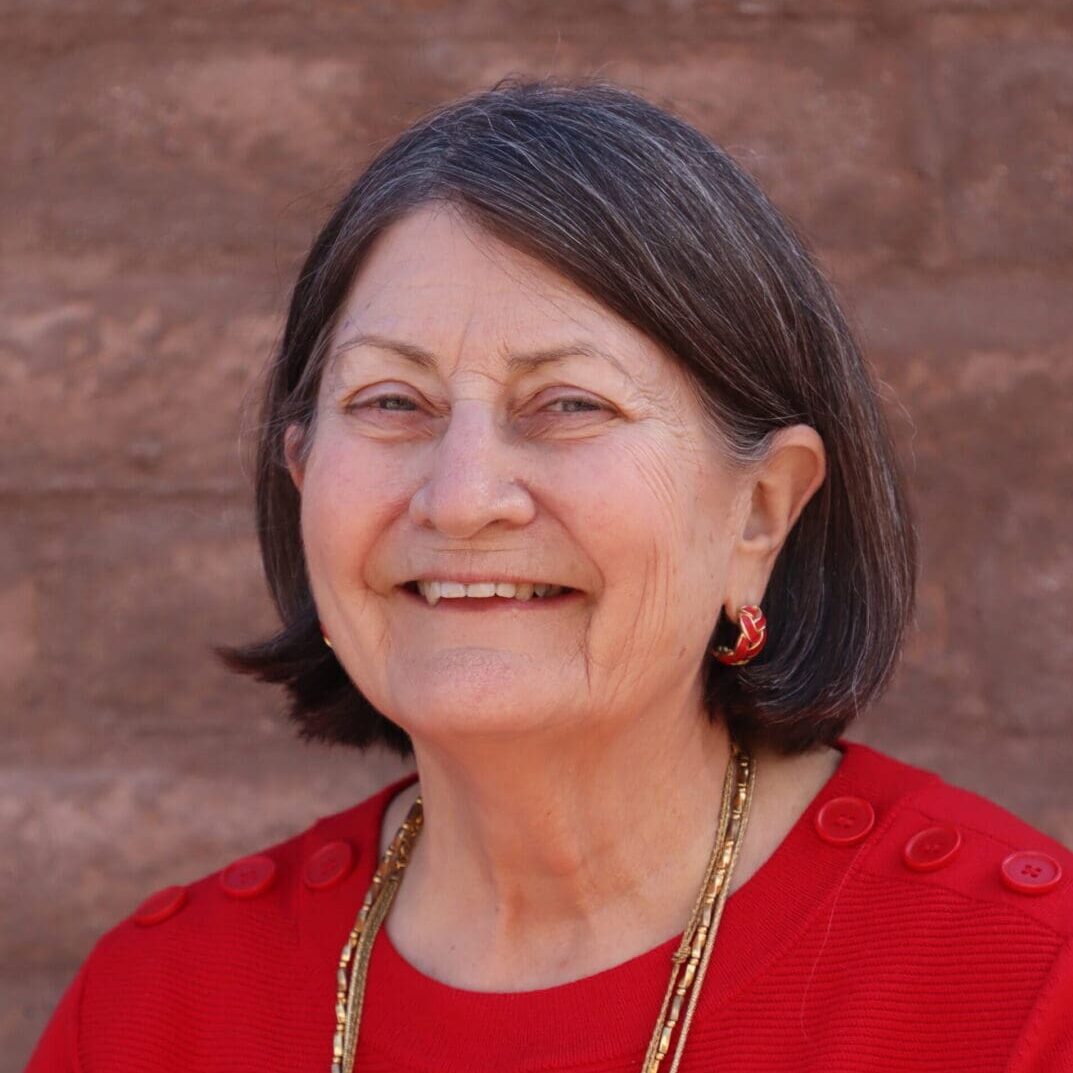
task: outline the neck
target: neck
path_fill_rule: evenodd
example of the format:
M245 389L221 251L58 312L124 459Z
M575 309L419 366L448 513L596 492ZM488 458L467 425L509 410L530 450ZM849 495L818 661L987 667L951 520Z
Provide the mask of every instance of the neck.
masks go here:
M413 965L443 982L475 990L511 991L552 985L611 967L680 933L696 897L715 839L731 742L722 723L713 725L703 711L687 706L671 718L637 719L606 734L550 738L546 741L465 743L414 742L426 822L386 925L393 943ZM385 821L384 837L389 840L417 791L417 787L394 802Z

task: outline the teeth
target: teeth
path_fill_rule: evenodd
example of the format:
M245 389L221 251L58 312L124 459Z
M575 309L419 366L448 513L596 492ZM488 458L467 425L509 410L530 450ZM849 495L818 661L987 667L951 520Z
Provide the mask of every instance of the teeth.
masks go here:
M441 599L464 598L488 598L494 596L517 599L524 602L536 597L554 596L566 591L564 587L543 583L516 583L487 581L468 584L450 581L439 581L419 580L417 584L418 590L426 599L430 606L434 606Z

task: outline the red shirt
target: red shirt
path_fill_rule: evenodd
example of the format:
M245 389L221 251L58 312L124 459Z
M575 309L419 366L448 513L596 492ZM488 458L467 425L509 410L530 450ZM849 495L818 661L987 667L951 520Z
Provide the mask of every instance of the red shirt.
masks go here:
M767 862L728 900L679 1073L841 1073L970 1070L974 1073L1068 1073L1073 1063L1073 853L991 802L862 745L841 740L842 763ZM381 819L387 803L413 776L253 857L155 897L100 938L68 987L31 1060L27 1073L208 1073L330 1073L337 960L376 864ZM356 1067L361 1073L558 1071L625 1073L639 1070L664 992L677 937L610 970L557 987L513 994L464 992L424 976L404 960L381 929L371 960Z

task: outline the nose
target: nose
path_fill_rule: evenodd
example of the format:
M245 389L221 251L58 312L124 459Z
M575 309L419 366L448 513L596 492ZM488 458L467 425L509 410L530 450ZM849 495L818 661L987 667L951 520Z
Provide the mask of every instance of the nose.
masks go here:
M409 515L414 524L435 529L450 538L465 539L475 536L488 526L498 522L511 526L523 526L531 520L535 512L535 504L528 490L516 479L517 461L516 449L498 426L492 407L477 400L459 400L454 404L446 429L430 452L430 472L409 502Z

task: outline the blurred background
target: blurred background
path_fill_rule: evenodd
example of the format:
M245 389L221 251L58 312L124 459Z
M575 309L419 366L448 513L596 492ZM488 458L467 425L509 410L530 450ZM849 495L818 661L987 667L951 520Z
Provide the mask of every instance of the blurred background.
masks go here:
M510 74L605 75L676 110L730 150L802 230L838 287L877 374L911 482L924 547L917 625L892 690L849 734L993 799L1067 844L1073 844L1073 734L1069 702L1073 651L1073 4L1068 0L459 0L455 2L183 3L137 0L6 0L0 31L1 98L0 527L0 1073L20 1070L61 992L97 937L162 885L190 881L360 800L403 770L396 759L300 744L281 715L281 695L219 668L208 646L258 637L274 627L252 530L251 480L242 438L299 262L330 209L372 154L427 108Z

